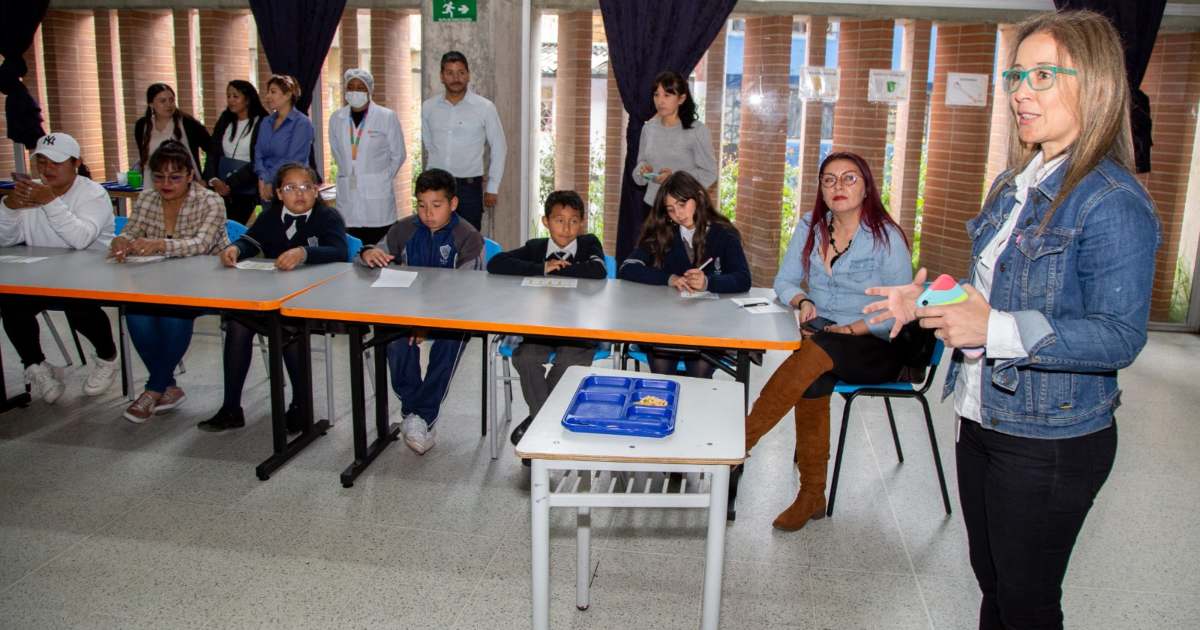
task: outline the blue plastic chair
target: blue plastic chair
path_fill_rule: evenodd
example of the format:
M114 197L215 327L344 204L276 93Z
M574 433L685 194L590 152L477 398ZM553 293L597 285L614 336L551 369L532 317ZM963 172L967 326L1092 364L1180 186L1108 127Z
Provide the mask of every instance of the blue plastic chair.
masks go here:
M354 262L359 253L363 247L363 243L360 239L349 234L347 234L346 239L348 254L347 262Z
M246 233L248 229L245 225L233 220L227 220L226 225L227 235L230 242L234 242Z
M127 221L128 221L127 217L121 216L114 216L114 236L120 235L126 225Z
M617 275L617 266L615 258L610 255L604 255L607 277L609 279L615 279Z
M484 252L485 258L485 265L490 261L493 256L502 251L502 249L499 243L489 238L485 238L485 248Z
M834 391L845 399L840 432L827 508L827 515L832 516L852 403L859 396L883 398L894 441L899 462L903 463L904 459L891 405L890 398L916 398L922 407L946 513L951 515L951 506L928 402L925 395L933 383L944 349L943 343L939 339L935 345L924 381L919 385L907 382L896 382L862 385L857 385L841 382L836 384Z

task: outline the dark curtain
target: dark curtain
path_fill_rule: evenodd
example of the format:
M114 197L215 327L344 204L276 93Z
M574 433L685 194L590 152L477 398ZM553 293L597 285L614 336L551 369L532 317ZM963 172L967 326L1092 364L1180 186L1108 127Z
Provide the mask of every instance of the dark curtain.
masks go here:
M347 0L250 0L249 4L255 19L260 40L272 71L293 76L299 81L302 94L295 107L307 115L313 96L313 91L345 7Z
M643 200L645 189L635 184L631 176L636 163L640 135L645 121L654 115L652 83L659 71L672 70L686 77L690 74L730 15L737 0L712 0L701 2L694 0L599 0L609 47L609 58L624 108L630 117L626 132L627 154L623 170L617 232L616 259L622 261L635 246L644 221Z
M47 10L49 0L4 0L0 5L0 54L5 58L0 68L0 92L6 95L5 111L8 137L32 150L38 139L45 135L42 124L41 108L21 80L28 70L22 54L32 45L33 37Z
M1137 173L1143 173L1151 171L1152 122L1149 97L1139 89L1151 56L1167 0L1140 0L1136 3L1125 0L1055 0L1055 6L1060 10L1091 10L1104 15L1110 19L1120 35L1124 45L1125 61L1131 96L1131 123Z

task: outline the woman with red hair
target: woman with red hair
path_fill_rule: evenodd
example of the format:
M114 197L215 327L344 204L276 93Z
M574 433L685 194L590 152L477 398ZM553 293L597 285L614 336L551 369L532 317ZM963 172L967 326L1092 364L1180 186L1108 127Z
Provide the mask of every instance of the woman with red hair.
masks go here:
M820 192L811 213L800 219L773 285L780 300L795 309L804 339L800 348L784 361L767 382L746 421L747 452L791 409L795 410L797 464L801 483L796 501L774 521L774 527L791 532L826 514L826 472L830 446L829 398L836 382L875 383L895 380L910 357L903 347L907 342L890 343L891 321L867 324L861 311L870 299L864 292L867 287L912 282L911 256L905 235L884 208L868 163L853 153L832 153L822 162L819 177Z

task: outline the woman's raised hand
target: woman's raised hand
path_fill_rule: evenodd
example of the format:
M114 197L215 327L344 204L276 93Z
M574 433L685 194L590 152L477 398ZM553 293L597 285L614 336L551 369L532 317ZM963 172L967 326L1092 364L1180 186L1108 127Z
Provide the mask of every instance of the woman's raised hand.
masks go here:
M896 337L903 326L916 319L916 300L924 290L927 273L926 268L921 268L915 276L911 284L867 288L865 294L886 298L869 304L862 309L864 314L877 313L867 321L873 324L894 318L894 322L889 337Z

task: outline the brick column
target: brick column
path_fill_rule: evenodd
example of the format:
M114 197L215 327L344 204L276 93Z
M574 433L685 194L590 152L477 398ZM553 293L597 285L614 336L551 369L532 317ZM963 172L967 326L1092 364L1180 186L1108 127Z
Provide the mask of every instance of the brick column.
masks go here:
M176 74L174 84L179 109L196 117L205 122L198 97L198 78L195 70L197 63L195 52L196 44L191 26L194 9L175 9L172 16L175 46L174 50Z
M1151 306L1151 320L1167 320L1182 239L1195 243L1196 233L1183 234L1182 229L1187 201L1189 173L1194 156L1192 151L1196 130L1196 121L1192 109L1200 96L1200 33L1159 33L1141 89L1150 97L1153 118L1152 137L1152 172L1142 177L1156 205L1162 225L1162 244L1158 251Z
M174 33L172 13L166 10L145 11L131 10L119 10L117 14L119 22L119 42L125 116L124 124L130 165L139 161L139 157L133 131L135 121L144 115L147 107L145 96L147 87L154 82L164 82L173 86L176 90L174 56L168 52L174 50Z
M589 179L592 21L592 11L561 12L558 19L557 72L554 93L556 115L554 123L555 147L555 188L559 190L574 190L586 199Z
M262 44L260 39L257 45L257 83L256 87L261 94L265 93L267 88L267 83L273 73L271 69Z
M105 178L104 147L100 116L101 108L95 42L95 31L92 12L54 10L48 12L42 24L43 45L46 52L47 101L42 105L45 109L54 113L54 130L69 133L80 143L82 159L92 170L93 177L101 181Z
M719 167L722 159L722 130L724 105L726 38L726 27L722 26L708 50L702 63L706 81L705 100L703 113L705 124L709 131ZM718 204L718 190L720 184L719 179L709 190L713 202Z
M970 256L970 242L964 223L979 213L984 192L983 185L987 161L987 149L990 132L991 103L984 107L948 107L945 103L948 71L991 75L994 61L995 26L984 24L939 24L928 140L928 153L919 263L934 272L964 277L967 273Z
M789 71L792 17L787 16L755 16L746 18L739 153L739 175L737 197L737 221L755 286L769 286L778 268L783 181L785 166L787 128L786 115L778 115L785 110L789 95Z
M798 215L810 212L814 205L819 189L818 177L820 162L820 146L823 114L826 103L819 101L806 101L803 106L803 117L797 191L798 200L796 206ZM812 16L808 18L806 66L824 67L826 63L826 37L829 20L826 16Z
M200 63L200 75L204 98L203 109L206 123L212 127L226 107L226 87L229 81L236 79L248 80L250 75L249 40L249 13L245 11L213 10L199 10L201 56Z
M412 206L412 166L421 149L420 137L419 100L415 99L412 80L411 47L409 23L411 15L403 11L383 9L371 9L371 21L370 44L372 51L370 69L375 79L374 96L375 101L397 112L405 138L408 157L398 173L393 185L397 203L397 216L408 216Z
M125 105L123 95L123 81L121 69L117 13L112 9L95 9L93 14L98 82L100 98L100 121L103 143L103 170L111 179L119 172L126 171L131 163L128 159L129 151L125 121ZM93 170L98 165L92 163Z
M617 84L609 63L606 90L606 112L604 196L604 232L602 236L604 250L609 254L615 256L617 227L619 218L620 194L624 163L626 156L625 132L628 122L628 118L621 101Z
M999 79L999 72L994 77L992 114L990 123L991 127L985 181L987 186L1002 172L1007 169L1008 148L1010 132L1012 128L1012 116L1009 96ZM1000 25L997 52L997 68L1001 71L1007 69L1015 38L1015 24Z
M878 179L883 177L888 120L890 105L868 102L869 69L891 69L892 45L894 20L841 20L838 47L838 64L841 69L839 96L834 112L834 150L855 152L865 158Z
M355 7L348 7L344 10L340 25L340 69L336 79L327 76L326 81L332 81L340 85L342 73L345 69L359 67L359 39L357 15L358 11Z
M899 104L897 109L891 179L890 211L911 241L913 236L921 157L929 101L926 91L926 82L932 22L925 20L905 20L903 46L901 56L901 68L910 72L910 91L907 100Z

